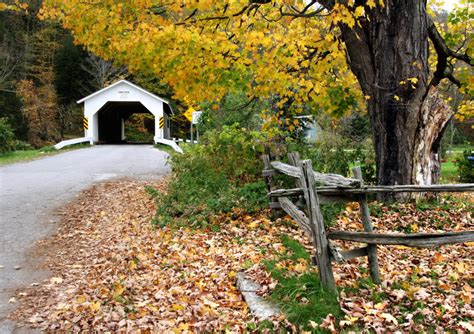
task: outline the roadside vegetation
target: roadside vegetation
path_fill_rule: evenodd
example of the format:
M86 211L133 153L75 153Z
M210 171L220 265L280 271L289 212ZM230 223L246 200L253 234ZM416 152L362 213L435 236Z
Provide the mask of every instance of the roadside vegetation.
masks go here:
M185 226L214 228L213 215L231 212L235 208L242 208L250 213L258 211L267 205L266 190L264 182L260 176L263 166L259 158L263 151L262 135L255 131L243 128L236 124L230 127L224 126L221 131L210 130L203 136L199 145L183 145L184 154L171 154L170 163L173 169L173 173L168 185L166 195L157 197L158 209L154 223L161 226L169 224L175 224L179 226Z
M78 144L67 147L61 150L57 150L52 146L47 146L36 149L26 142L16 139L13 130L8 122L7 118L0 118L0 166L13 163L28 161L43 157L49 156L63 152L63 151L87 147L90 145Z
M154 148L158 149L167 153L170 154L175 152L173 148L167 145L158 143L159 144L154 144Z
M60 150L56 150L53 146L49 146L37 149L33 149L29 146L25 149L18 149L10 152L0 153L0 166L14 163L23 162L27 162L33 160L58 154L68 151L90 147L90 144L76 144L64 148Z

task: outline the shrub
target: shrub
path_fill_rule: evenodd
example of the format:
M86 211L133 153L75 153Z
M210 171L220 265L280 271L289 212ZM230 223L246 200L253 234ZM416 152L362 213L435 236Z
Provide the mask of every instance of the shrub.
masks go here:
M15 136L13 130L8 122L8 118L0 118L0 153L3 153L15 150Z
M235 208L243 208L250 212L257 210L265 206L267 202L265 185L261 178L262 164L259 157L263 151L262 138L260 133L249 131L236 125L224 126L221 132L209 131L201 139L201 143L197 145L183 145L184 154L171 154L170 162L173 172L167 193L157 198L158 209L156 218L156 222L160 224L166 224L172 221L198 227L208 226L212 215L228 212Z
M472 151L467 150L465 151L464 151L462 156L455 161L455 163L458 168L458 172L460 181L470 183L470 182L474 182L474 161L468 159L469 156L474 156L474 152Z
M311 159L314 170L324 173L334 173L346 176L351 176L351 167L360 164L365 183L375 183L376 179L375 170L375 157L370 140L359 144L355 144L349 139L334 133L323 132L319 135L315 144L301 145L289 148L290 151L300 151L302 159Z
M31 145L28 143L24 141L20 140L16 140L15 143L15 150L20 151L32 150L33 149Z
M255 99L250 100L245 92L235 92L226 94L219 102L210 102L201 104L203 112L202 116L197 127L202 135L207 132L216 130L221 131L224 126L231 126L237 123L248 129L259 129L263 120L259 117L261 110L265 108L266 102Z
M143 142L148 143L153 141L154 134L153 133L153 127L154 121L152 115L146 114L134 114L126 121L125 128L125 138L127 142Z
M241 184L255 181L261 179L262 164L259 156L263 153L263 137L259 132L249 131L236 125L230 126L224 126L222 132L210 131L202 137L200 145L187 145L183 147L185 155L173 155L171 160L173 171L177 174L185 172L190 172L199 166L204 166L214 174L222 174L228 179L237 184ZM199 169L199 173L204 172Z

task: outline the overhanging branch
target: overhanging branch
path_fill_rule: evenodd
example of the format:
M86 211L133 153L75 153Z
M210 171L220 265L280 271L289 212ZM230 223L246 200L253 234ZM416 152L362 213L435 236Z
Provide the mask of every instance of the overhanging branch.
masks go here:
M435 73L431 84L435 86L439 84L442 79L446 78L448 79L459 87L461 85L460 81L455 78L453 74L453 70L452 66L448 62L448 58L451 57L462 61L472 66L472 59L466 54L455 52L448 47L436 27L432 19L428 16L428 33L429 37L433 44L438 57L437 60L438 60Z

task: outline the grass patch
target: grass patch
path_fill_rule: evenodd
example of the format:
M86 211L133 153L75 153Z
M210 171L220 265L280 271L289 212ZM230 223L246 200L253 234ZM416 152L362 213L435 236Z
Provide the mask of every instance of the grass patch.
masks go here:
M305 247L298 242L287 235L282 235L281 237L283 245L288 249L291 250L291 255L287 258L297 261L298 259L302 259L305 260L308 264L310 261L310 255L305 248Z
M37 159L58 154L67 151L83 148L89 147L89 144L77 144L64 148L60 150L56 150L53 146L49 146L34 150L22 150L9 152L0 154L0 166L21 162L26 162Z
M215 175L208 177L198 178L192 175L182 175L178 178L173 179L168 186L168 191L165 195L157 197L158 208L154 224L163 225L185 226L195 228L209 228L214 229L213 222L214 217L220 214L230 212L235 208L245 208L246 212L250 213L255 212L267 206L266 188L263 181L254 182L241 185L235 185L223 176Z
M0 155L0 165L5 165L13 163L32 160L40 156L42 153L39 152L39 150L28 150L24 151L14 151L1 154Z
M441 164L441 177L440 182L443 183L454 183L459 182L459 178L458 169L454 162L455 158Z
M337 317L342 315L339 304L336 297L323 289L320 281L316 273L312 272L308 272L297 277L291 276L280 282L272 292L271 296L272 300L276 301L285 313L290 322L300 327L300 329L311 330L310 320L319 324L330 313Z
M445 157L446 161L441 164L441 178L440 183L457 183L461 182L469 183L469 169L471 170L470 174L472 179L472 167L467 160L467 155L472 155L473 150L472 146L466 145L459 145L454 147L453 147ZM462 179L464 176L464 180Z
M300 243L286 235L282 235L281 240L287 251L279 255L277 259L265 262L266 269L271 273L272 277L278 281L277 285L270 294L269 298L278 305L286 315L289 321L300 328L298 330L309 330L316 333L310 322L320 323L328 314L332 314L337 318L342 317L342 312L340 308L337 296L329 292L324 289L317 273L309 269L301 274L295 275L295 271L291 271L286 267L281 265L282 261L290 266L295 263L303 263L309 268L310 259L310 255Z
M174 149L171 147L167 145L159 143L158 143L154 145L154 148L158 149L165 152L169 154L175 153Z

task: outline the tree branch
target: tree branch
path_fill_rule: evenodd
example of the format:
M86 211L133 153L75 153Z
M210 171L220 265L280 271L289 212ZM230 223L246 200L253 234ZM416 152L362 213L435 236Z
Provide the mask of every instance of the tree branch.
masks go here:
M437 86L443 78L447 78L448 79L459 87L461 84L454 76L452 66L448 62L448 58L451 57L462 61L472 66L472 59L466 54L455 52L448 47L436 27L432 19L428 17L427 21L428 27L428 33L429 37L433 44L436 52L438 56L436 70L433 78L430 85Z
M231 18L232 17L236 17L242 15L246 10L250 11L254 6L259 6L258 1L252 1L252 4L249 6L244 6L242 9L235 13L227 15L217 16L204 17L191 20L192 25L193 24L199 22L207 21L220 20L227 20ZM191 17L186 18L186 20L179 22L178 22L174 25L185 25L186 23L185 21L189 20L190 18L196 14L197 10L195 10ZM269 1L267 1L262 1L262 3L265 3ZM224 14L227 9L225 7Z

